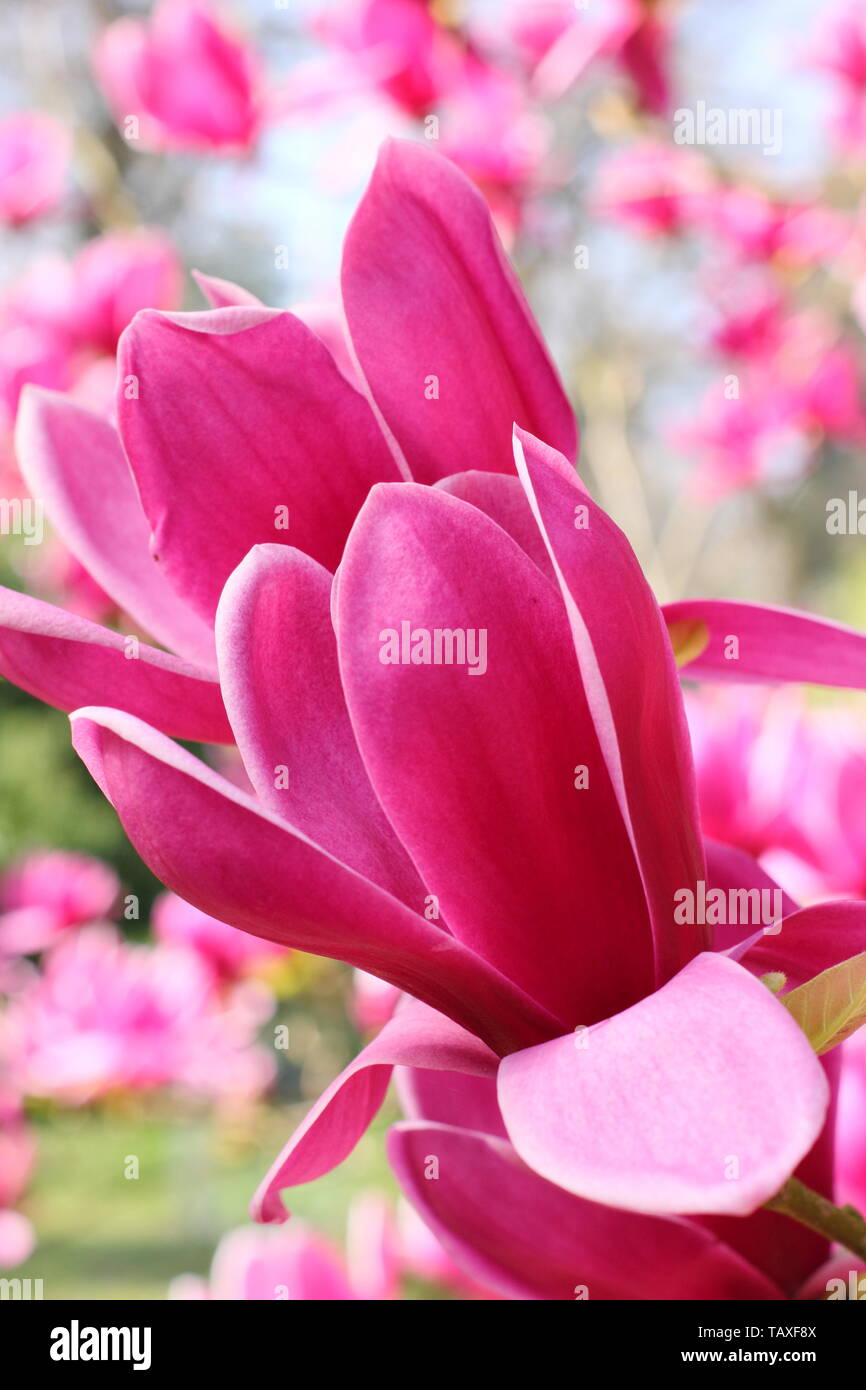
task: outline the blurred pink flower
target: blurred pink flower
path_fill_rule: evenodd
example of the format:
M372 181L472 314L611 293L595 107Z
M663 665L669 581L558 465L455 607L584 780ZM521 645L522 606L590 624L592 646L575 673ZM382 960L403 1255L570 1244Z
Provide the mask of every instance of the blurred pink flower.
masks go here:
M386 981L363 970L354 970L353 975L353 984L351 1014L357 1028L364 1034L372 1034L378 1032L391 1017L400 997L400 990Z
M838 1151L836 1200L841 1203L851 1203L862 1213L866 1207L866 1033L860 1031L847 1041L842 1047L842 1071L840 1083L836 1134Z
M177 1278L169 1286L168 1297L173 1300L262 1301L331 1301L356 1299L339 1250L301 1221L295 1221L278 1232L257 1227L241 1227L223 1236L214 1254L209 1281L188 1274Z
M172 1281L167 1297L174 1300L285 1301L391 1300L397 1296L397 1263L396 1234L387 1201L374 1193L364 1193L355 1198L349 1211L346 1255L301 1220L279 1230L243 1226L223 1236L215 1252L208 1281L187 1274Z
M561 0L561 29L554 39L555 25L549 4L542 9L542 24L529 20L521 10L516 11L515 38L532 51L553 38L539 59L534 76L534 85L539 96L550 99L562 96L598 59L613 62L631 81L638 107L654 115L663 115L669 106L669 34L667 24L657 0L595 0L589 5L575 5L572 0Z
M804 59L808 66L828 76L834 82L834 106L831 125L841 148L852 153L862 152L866 135L866 13L861 0L842 0L841 4L828 7L822 15Z
M671 146L647 137L606 156L597 171L591 199L600 215L614 218L634 230L650 236L677 234L690 229L701 219L713 185L712 174L702 157L692 151Z
M181 297L181 265L177 254L167 234L155 228L140 228L133 231L110 234L90 240L73 260L70 275L70 294L62 322L71 336L106 354L114 353L120 335L138 312L145 308L168 309L175 307Z
M257 1095L269 1084L274 1070L272 1058L255 1043L256 1030L272 1011L273 1002L267 991L243 985L218 998L211 973L195 953L178 947L129 945L110 926L89 926L61 941L45 960L40 974L10 999L5 1020L9 1066L23 1093L52 1098L66 1105L85 1105L115 1090L145 1090L171 1085L190 1094L214 1098Z
M0 881L0 951L6 954L27 954L44 949L69 929L110 915L117 905L120 889L119 881L110 866L97 859L65 851L48 850L31 854L7 870Z
M824 437L859 447L866 441L866 406L863 399L861 354L855 345L838 337L834 324L819 311L803 311L780 318L781 307L769 299L752 310L744 297L739 317L717 326L714 345L721 351L738 352L746 358L741 368L708 391L694 418L671 431L673 444L700 459L697 486L714 494L762 482L791 480L807 472Z
M703 200L699 210L702 224L746 260L765 261L775 260L784 267L804 267L834 256L843 246L851 233L850 223L846 217L816 202L787 203L772 199L760 190L740 185L732 187L719 187Z
M54 118L39 112L18 112L0 121L0 221L15 227L53 210L61 201L67 177L72 145L70 132Z
M11 1210L0 1210L0 1268L12 1268L26 1261L36 1248L36 1236L31 1222L21 1213Z
M263 963L285 956L287 952L275 943L252 936L210 916L173 894L166 893L159 896L154 904L152 916L153 931L157 939L167 945L186 947L193 951L214 970L219 979L232 980L240 978Z
M470 54L459 36L438 21L428 0L342 0L321 9L314 22L314 31L320 39L352 55L369 81L411 116L421 118L433 112L444 97L452 93L464 81Z
M142 148L240 152L250 148L258 137L263 117L263 95L257 57L250 45L234 33L218 17L218 11L204 0L159 0L147 21L126 17L117 20L101 33L94 55L96 73L118 126L132 145L140 141Z

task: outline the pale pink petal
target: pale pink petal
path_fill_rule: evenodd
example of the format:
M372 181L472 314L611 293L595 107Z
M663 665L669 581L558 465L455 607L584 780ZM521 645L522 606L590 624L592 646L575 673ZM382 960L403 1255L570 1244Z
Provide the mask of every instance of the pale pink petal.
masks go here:
M117 432L106 420L57 394L31 388L24 393L17 418L16 457L32 495L43 502L59 537L106 593L146 631L175 652L210 670L216 668L212 628L185 605L150 552L150 533Z
M508 1132L520 1156L538 1173L577 1195L614 1206L651 1213L714 1213L746 1216L774 1196L814 1143L823 1126L829 1098L829 1085L808 1041L785 1008L760 981L726 957L705 952L656 993L577 1039L567 1036L505 1058L499 1070L499 1101Z

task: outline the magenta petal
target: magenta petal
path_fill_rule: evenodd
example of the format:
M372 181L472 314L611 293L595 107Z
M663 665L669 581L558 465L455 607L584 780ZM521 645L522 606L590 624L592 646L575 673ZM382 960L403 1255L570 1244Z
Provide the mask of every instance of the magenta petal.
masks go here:
M701 653L682 668L687 679L749 681L791 681L860 689L866 687L866 635L837 623L793 610L718 599L692 599L665 605L663 611L666 622L704 622L708 628L709 642Z
M415 142L390 140L383 145L371 183L352 221L344 244L342 292L351 338L372 395L406 456L413 478L428 484L454 471L464 459L483 471L513 472L510 438L513 420L545 436L572 458L576 456L576 431L573 414L529 308L499 242L483 197L453 164Z
M116 810L133 845L165 885L207 914L268 940L343 961L386 979L461 1023L503 1052L550 1034L552 1021L517 988L449 935L340 862L187 752L140 721L110 709L87 709L73 715L73 745Z
M547 578L556 584L556 576L542 535L539 530L520 480L515 475L473 471L448 476L436 483L436 487L473 505L486 514L511 536Z
M94 700L111 700L117 709L129 711L175 737L203 742L226 743L234 742L218 684L204 671L166 653L31 597L0 587L0 674L46 703L68 712Z
M336 642L330 615L331 575L307 555L288 546L264 545L255 547L228 580L218 607L216 625L221 687L247 773L262 803L344 862L423 913L426 890L377 802L359 753L346 707L338 667Z
M643 1212L747 1215L774 1196L819 1136L827 1109L830 1088L804 1033L763 984L726 957L705 952L656 993L577 1039L570 1035L505 1058L499 1070L499 1100L508 1133L518 1153L536 1172L575 1194L610 1205Z
M781 1291L743 1259L694 1222L634 1214L582 1200L541 1179L518 1161L510 1145L500 1139L443 1125L420 1122L393 1126L388 1137L389 1158L404 1192L456 1262L477 1280L510 1299L589 1300L780 1299ZM430 1178L434 1157L438 1162L438 1177Z
M641 884L578 677L567 622L557 592L505 532L480 511L439 489L410 483L374 488L351 533L340 570L336 607L341 673L353 726L375 793L453 933L500 969L569 1026L605 1017L642 997L653 985L652 945ZM433 661L435 630L464 634L463 661ZM404 623L430 640L430 664L402 660ZM591 767L589 786L575 789L575 765Z
M323 1093L272 1166L253 1199L251 1211L255 1219L267 1222L284 1220L288 1214L279 1195L281 1190L316 1179L340 1164L354 1148L382 1104L394 1065L447 1071L474 1077L494 1077L497 1058L480 1041L447 1019L417 1002L407 1001L374 1039Z
M402 1110L407 1119L430 1121L508 1138L498 1105L496 1077L459 1074L454 1071L437 1071L398 1067L395 1076L395 1083Z
M23 395L16 428L16 456L31 493L43 501L51 521L64 543L111 598L147 632L170 649L209 670L216 668L211 626L184 605L150 552L150 533L116 429L101 417L55 393L29 388Z
M798 910L797 903L785 893L750 854L736 847L705 839L705 847L708 889L719 888L727 894L732 890L758 890L771 895L761 901L769 906L771 913L776 902L781 903L781 918L785 918ZM713 926L712 950L727 951L735 960L741 960L752 940L762 934L764 927L752 928L749 924L727 923ZM780 895L779 899L772 897L777 891Z
M773 971L782 971L786 976L786 988L794 988L842 961L866 951L866 902L852 900L821 903L802 909L784 918L779 933L766 932L741 958L742 965L758 976Z
M575 651L605 760L641 873L654 932L657 983L663 983L708 942L701 928L677 926L672 918L676 891L694 886L704 875L696 791L688 729L673 656L659 608L625 536L590 497L565 459L539 441L517 430L514 447L518 470L554 563L571 628Z
M212 618L224 581L255 543L287 541L334 569L356 513L373 482L400 476L367 402L346 380L318 336L292 314L264 309L232 307L195 314L140 313L120 340L120 432L154 536L154 550L173 585L204 618ZM130 396L127 384L131 379L139 395Z

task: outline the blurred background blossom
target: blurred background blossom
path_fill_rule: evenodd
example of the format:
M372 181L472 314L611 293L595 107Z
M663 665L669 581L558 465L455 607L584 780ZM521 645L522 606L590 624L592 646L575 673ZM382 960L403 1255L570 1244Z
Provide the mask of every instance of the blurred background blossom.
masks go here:
M139 309L199 308L231 282L274 306L334 300L344 229L385 134L426 140L461 166L484 192L581 417L583 475L630 538L661 599L703 592L800 606L866 629L866 564L861 536L829 529L827 504L861 488L866 427L866 0L405 0L78 0L6 0L0 92L0 489L6 504L27 496L15 463L14 428L27 385L47 387L112 416L117 339ZM380 1150L385 1117L345 1167L294 1201L303 1220L277 1232L244 1227L247 1198L306 1103L393 1011L395 992L377 980L243 936L159 889L69 749L66 719L4 683L0 695L0 1265L45 1279L47 1297L300 1298L487 1297L459 1275L428 1230L401 1206ZM866 705L852 694L704 690L688 699L705 833L752 852L798 901L866 894ZM14 534L0 537L0 581L135 632L55 534L34 545ZM762 114L779 140L679 143L684 116L697 110ZM861 1136L866 1108L866 1051L855 1038L845 1046L839 1134ZM866 1203L866 1178L842 1143L842 1199ZM199 748L230 774L229 755Z

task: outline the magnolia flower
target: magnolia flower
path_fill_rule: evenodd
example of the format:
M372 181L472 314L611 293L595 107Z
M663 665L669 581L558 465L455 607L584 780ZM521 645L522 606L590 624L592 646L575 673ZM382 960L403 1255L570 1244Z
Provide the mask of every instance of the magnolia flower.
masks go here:
M54 118L39 112L18 112L0 122L0 222L18 226L54 209L61 200L67 176L72 143L70 132Z
M856 712L835 707L811 709L791 690L739 692L717 690L689 696L687 704L704 834L747 851L759 860L764 868L802 901L841 896L866 897L866 841L859 812L866 790L866 725Z
M173 894L165 893L158 897L153 905L152 926L156 939L168 945L182 946L195 952L214 972L218 979L226 981L240 978L260 965L286 955L279 946L244 933L202 912Z
M861 152L866 135L866 17L860 0L843 0L822 15L808 51L803 55L807 65L824 74L833 82L835 89L831 126L841 148L850 153Z
M348 1300L387 1301L400 1297L400 1277L407 1273L474 1299L491 1297L488 1291L466 1279L410 1207L402 1203L396 1222L389 1201L375 1191L365 1191L354 1198L348 1210L345 1253L302 1220L280 1228L256 1226L236 1228L222 1237L214 1254L208 1281L193 1275L178 1276L169 1286L168 1297L173 1300L271 1301L341 1301Z
M255 1044L256 1030L272 1010L272 999L262 988L238 987L224 998L216 996L212 973L194 952L178 947L129 945L112 926L88 926L61 941L46 958L41 972L10 998L4 1020L6 1061L22 1093L52 1098L69 1105L85 1104L116 1090L147 1090L172 1084L188 1094L210 1096L258 1095L272 1081L273 1059Z
M250 147L258 136L263 114L257 58L250 46L228 29L204 0L159 0L147 22L128 17L117 20L101 33L94 55L96 73L116 121L127 139L145 148L242 151Z
M780 935L677 917L676 897L708 882L721 894L768 884L748 855L703 846L675 652L693 677L866 685L866 638L807 615L720 600L688 600L659 610L624 536L594 503L576 475L574 419L479 197L448 163L412 145L388 145L346 239L342 297L363 394L300 319L246 304L189 316L142 314L121 342L120 433L138 486L135 494L109 434L96 454L101 494L79 485L71 459L94 440L92 421L58 432L57 403L35 405L24 438L27 466L41 471L102 573L163 626L213 640L219 682L152 649L126 663L109 633L71 631L63 617L7 595L0 658L16 679L66 707L87 691L102 701L74 714L74 743L144 859L171 890L210 915L277 943L344 960L412 996L314 1108L262 1187L255 1209L267 1221L284 1216L279 1190L325 1173L348 1153L382 1101L393 1066L402 1068L410 1119L391 1138L392 1160L408 1196L472 1276L508 1296L573 1297L576 1283L601 1297L777 1297L796 1288L826 1256L825 1241L760 1208L795 1170L824 1192L831 1181L828 1078L803 1032L758 976L782 971L792 985L864 948L866 911L860 903L787 911ZM253 791L247 792L171 741L219 701ZM123 547L101 520L108 496L128 530ZM291 531L274 542L273 517L288 506ZM145 548L152 529L158 570Z
M644 138L609 154L600 165L593 190L594 203L600 215L614 218L632 229L649 236L672 235L691 228L702 219L713 188L712 177L704 159L693 151L670 146L651 138Z
M120 888L119 881L110 866L96 859L64 851L42 851L28 856L7 870L0 883L0 952L7 954L27 954L44 949L69 929L107 916L116 903Z
M529 18L525 12L527 7L512 7L515 38L531 52L544 48L534 74L534 85L540 97L549 98L561 97L598 60L610 60L629 78L640 108L654 115L665 115L669 102L668 54L669 43L668 26L655 0L603 0L599 3L576 6L568 0L558 0L559 32L555 23L554 6L547 2L538 17Z

